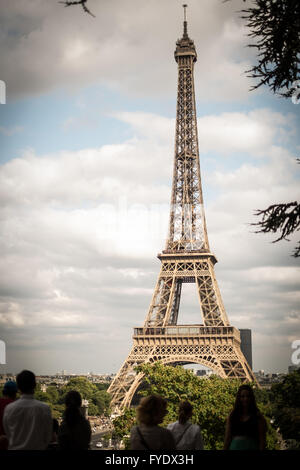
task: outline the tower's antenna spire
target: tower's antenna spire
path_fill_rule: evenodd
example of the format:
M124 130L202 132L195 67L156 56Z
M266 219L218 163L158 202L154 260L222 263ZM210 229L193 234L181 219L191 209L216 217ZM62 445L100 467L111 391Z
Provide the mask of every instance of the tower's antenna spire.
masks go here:
M188 5L186 4L181 5L183 6L184 10L184 30L183 37L188 37L187 30L187 24L186 9Z

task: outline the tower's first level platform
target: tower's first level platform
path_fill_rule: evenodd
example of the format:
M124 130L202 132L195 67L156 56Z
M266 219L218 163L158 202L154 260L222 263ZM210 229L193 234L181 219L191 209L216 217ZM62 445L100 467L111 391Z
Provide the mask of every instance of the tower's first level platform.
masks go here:
M170 325L163 327L140 327L134 328L134 336L133 334L134 343L144 343L153 344L155 343L166 344L179 341L183 343L196 340L201 344L208 344L212 341L214 344L229 343L240 343L240 333L238 329L232 326L207 326L194 324L196 325Z

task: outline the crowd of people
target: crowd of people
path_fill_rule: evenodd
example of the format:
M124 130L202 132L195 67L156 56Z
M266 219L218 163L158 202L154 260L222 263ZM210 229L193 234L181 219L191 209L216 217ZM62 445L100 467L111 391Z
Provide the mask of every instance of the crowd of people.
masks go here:
M6 382L3 389L3 396L0 400L0 450L86 450L90 449L91 433L91 425L81 412L82 399L80 394L74 390L68 392L65 398L65 409L61 424L51 416L51 410L48 405L34 398L34 393L36 386L35 374L25 369L17 375L16 382L10 381ZM192 424L193 407L190 402L184 401L178 405L178 421L168 424L167 428L160 426L167 413L167 401L159 395L152 395L142 398L137 409L137 425L132 427L130 435L130 450L151 450L155 451L176 450L203 450L204 446L200 423ZM238 390L234 407L227 420L224 443L224 450L264 450L266 443L266 420L258 409L252 388L248 385L242 385ZM16 399L18 390L21 398Z
M89 422L81 412L81 406L82 402L81 395L75 390L68 392L65 398L65 408L62 423L59 425L57 420L52 418L50 406L34 398L34 393L36 386L36 381L34 373L25 369L17 375L16 382L10 381L4 385L3 396L0 400L0 419L1 427L0 446L1 450L51 450L55 449L64 450L88 450L91 437L91 428ZM18 389L20 393L20 398L16 399Z

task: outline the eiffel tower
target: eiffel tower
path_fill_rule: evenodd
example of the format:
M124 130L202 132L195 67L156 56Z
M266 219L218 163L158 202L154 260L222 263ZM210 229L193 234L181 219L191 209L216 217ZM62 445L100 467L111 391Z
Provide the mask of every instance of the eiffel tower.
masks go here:
M140 364L159 361L165 364L181 364L194 363L206 366L223 378L238 378L244 381L256 381L251 369L241 351L239 330L230 325L222 300L214 272L214 266L218 259L210 252L204 211L199 158L193 71L197 56L195 47L187 32L186 5L184 5L184 26L183 37L176 42L175 59L178 65L177 111L175 141L175 152L169 229L169 233L165 249L158 257L161 262L161 267L149 310L143 327L134 328L133 346L127 358L107 391L112 395L112 407L120 410L129 406L134 394L142 380L143 374L134 372L134 367ZM181 293L183 283L195 283L198 294L204 324L182 325L177 324Z

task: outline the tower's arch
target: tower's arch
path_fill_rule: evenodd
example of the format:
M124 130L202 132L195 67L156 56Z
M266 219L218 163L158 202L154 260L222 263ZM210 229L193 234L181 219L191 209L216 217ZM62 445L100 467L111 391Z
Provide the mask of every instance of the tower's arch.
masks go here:
M223 373L222 368L211 362L204 359L200 359L197 361L186 356L176 360L176 358L168 358L162 359L158 361L164 365L175 365L179 362L182 364L196 364L201 365L213 370L216 374L221 376L225 378L225 374ZM138 388L144 380L145 374L143 373L138 373L135 378L130 387L126 395L124 402L124 407L130 407L133 398ZM151 359L148 363L155 363Z

